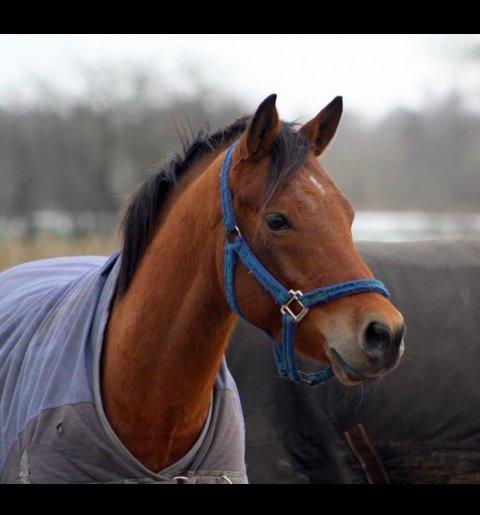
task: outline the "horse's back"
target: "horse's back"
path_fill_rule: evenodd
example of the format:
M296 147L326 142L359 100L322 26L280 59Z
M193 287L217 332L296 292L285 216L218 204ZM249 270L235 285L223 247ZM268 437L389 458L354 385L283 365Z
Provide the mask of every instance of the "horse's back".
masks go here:
M8 341L13 342L15 338L8 338L16 329L25 324L36 327L44 322L40 315L43 314L52 316L52 309L59 303L75 282L87 274L100 268L105 262L107 258L99 256L82 256L80 257L63 257L27 262L6 270L0 273L0 367L2 363L2 349L5 354L5 347Z
M55 290L84 274L104 264L107 258L102 256L78 256L74 257L63 257L39 260L24 263L0 272L0 317L5 309L12 302L43 294L47 295L49 291Z
M102 284L99 278L100 271L107 258L103 257L70 257L43 260L25 263L0 273L0 467L5 460L14 441L30 422L46 409L72 403L93 401L88 374L91 367L84 366L89 357L84 345L75 345L67 342L85 342L83 333L95 311ZM77 378L75 389L68 388L73 377Z

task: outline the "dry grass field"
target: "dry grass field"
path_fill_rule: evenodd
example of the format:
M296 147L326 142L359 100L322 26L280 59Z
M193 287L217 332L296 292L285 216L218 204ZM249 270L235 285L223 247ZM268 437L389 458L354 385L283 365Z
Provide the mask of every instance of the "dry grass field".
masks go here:
M24 262L41 259L64 256L89 255L109 255L119 248L119 244L115 232L109 235L101 234L91 234L76 238L55 236L46 234L27 240L23 240L19 238L10 238L0 241L0 271L1 271Z

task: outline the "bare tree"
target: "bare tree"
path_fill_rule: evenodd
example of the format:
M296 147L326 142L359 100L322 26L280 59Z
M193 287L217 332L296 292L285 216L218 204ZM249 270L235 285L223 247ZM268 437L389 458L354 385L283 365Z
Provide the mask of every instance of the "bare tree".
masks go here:
M67 211L77 221L85 211L99 217L103 213L117 213L124 197L144 176L149 166L163 161L182 148L175 129L176 124L193 134L206 122L214 129L249 112L242 101L219 91L201 76L189 73L189 91L180 92L169 86L165 79L148 69L135 67L80 69L84 80L83 95L69 98L46 83L37 82L40 100L32 104L5 103L0 108L0 181L0 216L24 216L31 233L33 229L33 214L40 208ZM417 111L397 109L373 124L348 111L344 116L337 139L325 158L329 171L358 208L369 209L472 210L480 208L480 114L465 107L462 96L452 94Z

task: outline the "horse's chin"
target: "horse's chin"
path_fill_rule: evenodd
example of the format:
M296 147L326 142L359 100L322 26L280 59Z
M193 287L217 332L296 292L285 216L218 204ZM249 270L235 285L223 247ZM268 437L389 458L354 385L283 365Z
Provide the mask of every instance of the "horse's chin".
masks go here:
M339 381L346 386L356 386L366 381L371 381L379 378L382 374L371 376L367 376L359 372L350 366L341 356L338 352L333 349L330 349L329 356L334 373Z

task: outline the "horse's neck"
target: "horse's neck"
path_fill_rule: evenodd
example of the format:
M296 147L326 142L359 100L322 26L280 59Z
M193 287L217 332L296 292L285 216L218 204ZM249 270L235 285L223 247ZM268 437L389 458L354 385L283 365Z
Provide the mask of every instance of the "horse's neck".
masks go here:
M186 188L170 209L148 249L125 296L114 303L107 330L103 362L102 387L106 414L113 428L126 446L144 465L153 470L160 470L176 461L191 448L202 429L207 417L215 381L234 321L227 307L216 252L222 252L222 235L220 217L220 201L212 192L219 191L218 174L209 169Z

